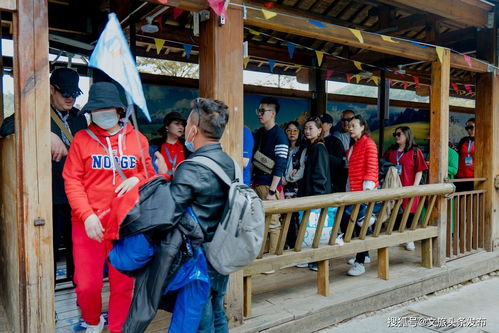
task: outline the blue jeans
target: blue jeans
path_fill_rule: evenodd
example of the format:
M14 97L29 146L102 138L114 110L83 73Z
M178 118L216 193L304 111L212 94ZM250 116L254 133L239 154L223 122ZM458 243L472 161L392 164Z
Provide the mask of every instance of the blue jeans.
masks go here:
M204 308L200 324L199 323L198 333L229 333L228 325L224 309L224 297L226 292L229 276L221 275L208 263L208 274L210 278L210 293L206 304Z

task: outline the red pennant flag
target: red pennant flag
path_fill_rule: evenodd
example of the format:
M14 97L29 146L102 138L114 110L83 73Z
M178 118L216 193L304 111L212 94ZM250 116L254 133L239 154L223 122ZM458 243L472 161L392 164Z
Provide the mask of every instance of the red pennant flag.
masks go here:
M328 80L331 76L333 74L333 70L327 70L326 73L326 80Z
M268 9L273 9L274 7L274 3L269 1L270 2L265 2L264 4L264 8L265 7Z
M472 66L471 57L467 55L463 55L466 62L468 66L468 67L472 68Z
M470 85L468 84L464 84L464 86L466 90L469 94L473 94L473 91Z
M398 71L395 72L395 73L403 78L405 78L405 74Z
M417 88L421 88L420 82L419 81L419 77L415 76L413 76L413 78Z
M346 76L347 81L350 83L352 78L352 74L351 73L347 73Z
M389 86L392 87L393 87L394 83L393 80L390 79L389 82Z
M163 23L162 25L163 19L162 21L162 16L160 15L157 20L158 21L158 25L161 32L162 31L162 27Z
M452 82L451 85L455 93L458 94L459 91L458 86L455 82Z
M184 12L184 10L176 8L173 9L173 14L174 20L177 20L180 15Z
M403 85L404 90L406 90L408 86L408 82L406 80L405 82L404 80Z
M209 5L218 16L226 16L225 1L226 0L208 0Z

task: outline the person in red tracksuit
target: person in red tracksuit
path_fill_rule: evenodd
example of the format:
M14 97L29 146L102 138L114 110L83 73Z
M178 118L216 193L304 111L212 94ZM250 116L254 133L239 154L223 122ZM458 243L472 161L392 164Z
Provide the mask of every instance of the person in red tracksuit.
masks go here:
M91 119L90 129L101 143L92 138L87 131L79 131L75 136L67 158L63 173L66 193L72 209L72 234L77 302L81 310L81 314L88 326L86 332L102 332L104 325L104 319L101 314L101 303L104 266L107 256L107 250L110 246L103 239L103 234L106 228L104 216L108 213L112 199L127 192L136 186L138 182L155 174L148 152L148 143L145 137L133 129L132 124L119 122L125 109L116 86L109 82L97 82L91 86L88 102L79 113L89 112ZM108 263L110 289L108 326L109 332L120 332L129 310L132 299L133 279L119 272ZM113 161L121 168L127 179L122 180ZM142 155L145 160L145 167L142 161ZM140 141L139 147L137 135Z

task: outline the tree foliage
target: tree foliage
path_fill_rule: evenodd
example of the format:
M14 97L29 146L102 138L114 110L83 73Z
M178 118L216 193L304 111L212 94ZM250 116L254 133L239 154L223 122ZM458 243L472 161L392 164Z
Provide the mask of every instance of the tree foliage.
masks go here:
M137 60L137 66L139 71L148 73L179 77L190 78L198 78L199 74L199 66L196 64L173 61L168 60L148 58L138 57Z

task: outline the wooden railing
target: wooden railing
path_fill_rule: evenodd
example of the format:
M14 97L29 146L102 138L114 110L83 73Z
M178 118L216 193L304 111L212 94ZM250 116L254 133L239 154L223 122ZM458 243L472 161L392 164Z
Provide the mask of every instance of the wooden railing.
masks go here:
M311 262L318 262L317 286L318 294L329 296L329 259L374 249L378 249L378 278L389 279L389 264L388 247L411 241L422 240L422 266L432 268L432 239L439 236L439 226L431 225L430 216L437 199L454 192L455 188L453 184L433 184L395 189L342 193L275 201L265 201L266 223L264 242L258 258L244 269L244 297L243 312L246 317L251 316L252 290L252 275ZM282 226L280 231L275 254L265 253L271 219L274 214L281 215ZM302 247L310 212L316 209L321 210L314 239L311 247ZM303 211L294 248L284 250L286 239L293 213ZM421 197L413 218L409 221L409 209L403 214L398 229L394 230L398 211L404 199L408 199L410 206L416 197ZM320 240L329 207L338 208L327 245L321 245ZM358 236L354 237L354 231L361 204L368 204L364 221L369 221L371 216L376 215L376 222L370 227L373 234L368 234L368 224L364 223L359 232ZM347 206L353 206L347 227L344 231L344 245L336 245L336 238ZM381 208L377 214L373 213L376 203L381 203ZM426 211L423 217L424 207Z
M448 219L446 231L446 254L447 260L451 260L480 251L484 248L485 236L485 220L484 201L487 190L475 190L464 192L457 192L453 193L447 197L447 213ZM481 182L486 181L486 178L471 178L469 179L461 179L449 180L449 182Z

